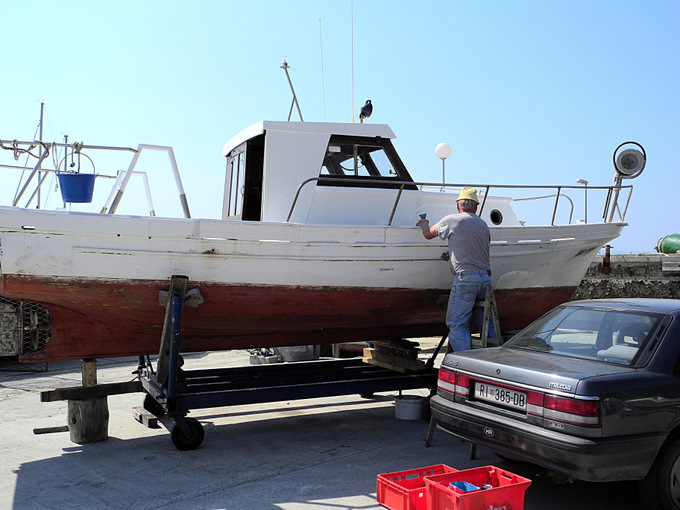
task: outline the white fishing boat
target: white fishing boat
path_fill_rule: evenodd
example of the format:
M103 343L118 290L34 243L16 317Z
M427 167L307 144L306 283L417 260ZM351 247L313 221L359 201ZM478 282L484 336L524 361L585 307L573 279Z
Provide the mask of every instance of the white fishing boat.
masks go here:
M18 353L23 361L110 357L158 353L165 308L159 305L159 293L167 290L171 275L186 275L199 305L185 308L182 321L182 349L192 351L380 340L444 334L445 303L453 276L440 256L448 247L439 240L426 241L415 225L423 213L433 222L455 210L455 201L463 184L477 187L481 201L479 214L490 225L492 280L503 331L521 328L557 304L569 300L596 253L623 230L626 208L616 202L633 188L621 185L621 178L639 175L642 154L633 149L624 151L628 165L611 186L584 188L605 192L602 221L556 224L557 207L570 189L583 193L584 187L568 186L538 187L538 194L555 196L550 218L534 227L517 219L510 195L524 187L510 185L419 183L413 180L393 147L394 132L386 125L264 121L250 126L224 145L226 168L222 217L214 219L191 218L172 149L141 145L131 151L135 157L126 172L121 173L100 213L19 207L19 201L0 208L0 294L7 313L16 312ZM180 218L115 214L141 151L168 150L185 215ZM65 148L85 154L104 148L85 145L41 144L43 152ZM33 173L59 170L43 168L44 152ZM25 142L2 140L5 149Z

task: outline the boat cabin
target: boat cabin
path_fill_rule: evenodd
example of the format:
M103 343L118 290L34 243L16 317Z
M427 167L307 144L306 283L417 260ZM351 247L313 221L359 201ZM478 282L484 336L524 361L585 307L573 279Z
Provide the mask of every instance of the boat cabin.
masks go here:
M395 135L388 125L263 121L249 127L231 139L224 147L223 153L226 158L226 173L222 219L248 221L301 223L319 225L372 225L413 226L424 212L434 221L456 210L457 193L442 193L437 189L423 191L424 184L415 183L392 144ZM490 198L483 217L492 225L519 224L507 198Z

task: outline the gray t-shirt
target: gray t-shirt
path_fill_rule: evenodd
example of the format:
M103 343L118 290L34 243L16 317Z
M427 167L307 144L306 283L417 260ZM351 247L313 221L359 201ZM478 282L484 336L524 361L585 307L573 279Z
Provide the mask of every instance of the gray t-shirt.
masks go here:
M450 267L453 273L464 271L482 271L490 269L489 260L490 232L489 228L485 221L475 214L463 212L465 213L450 214L441 219L437 225L439 236L442 240L448 240L450 254Z

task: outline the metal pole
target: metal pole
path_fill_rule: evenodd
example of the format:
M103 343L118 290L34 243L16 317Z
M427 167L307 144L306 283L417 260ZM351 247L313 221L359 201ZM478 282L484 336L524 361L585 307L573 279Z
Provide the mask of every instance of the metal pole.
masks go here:
M298 113L301 121L304 121L301 111L291 79L289 75L288 70L290 68L285 57L283 64L281 67L285 72L287 78L293 95L293 102L297 108ZM292 112L292 105L291 110ZM289 119L290 121L290 114Z
M551 225L551 226L554 225L555 218L559 200L560 196L561 188L557 186L557 192L555 196L555 202L552 216Z
M170 160L172 169L181 204L185 218L189 219L191 216L189 209L188 203L179 172L178 167L172 147L162 148L166 149ZM148 146L144 145L143 148L153 148L153 146Z
M108 213L109 214L114 214L123 196L126 187L133 173L135 167L139 159L140 153L140 149L138 149L133 158L120 183L118 184L117 189L112 189L111 194L116 193ZM100 213L107 213L105 206Z
M617 174L614 178L614 185L613 194L610 206L608 222L612 222L617 204L619 195L620 187L622 183L622 180Z
M40 117L39 135L39 139L42 143L43 135L43 130L44 108L44 102L41 102ZM41 196L40 187L38 187L37 202L37 209L40 209ZM41 176L41 172L39 170L38 175L38 182L42 182ZM39 157L41 157L43 149L42 144L39 149Z
M588 203L587 182L584 188L584 201L585 205L584 220L587 225L588 221Z
M179 364L179 354L181 342L181 316L183 304L181 296L179 292L174 292L171 296L171 308L172 312L171 319L171 340L169 366L168 374L167 391L168 407L170 411L171 400L176 398L178 372L180 367Z
M45 151L40 157L36 165L23 187L18 194L13 203L12 206L16 207L19 201L23 195L26 191L32 180L39 171L44 159L49 155L49 150L45 150Z
M39 193L40 190L44 182L47 178L49 175L50 171L46 170L40 179L39 178L38 184L35 190L31 196L30 197L26 205L26 208L30 207L30 205Z
M445 174L445 159L442 158L442 186L441 191L444 192L445 190L445 185L446 181Z
M578 179L577 182L579 184L583 184L584 186L584 222L587 223L588 206L587 197L588 196L587 189L588 181L584 179Z

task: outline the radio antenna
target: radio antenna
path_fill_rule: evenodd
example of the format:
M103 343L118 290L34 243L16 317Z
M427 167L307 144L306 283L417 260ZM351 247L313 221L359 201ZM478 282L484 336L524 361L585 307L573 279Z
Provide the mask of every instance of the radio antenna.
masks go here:
M354 106L355 102L354 97L354 37L353 20L354 22L353 9L353 0L350 0L351 14L351 82L351 101L352 119L352 123L354 123Z
M322 26L322 21L323 20L319 19L319 24L320 46L321 61L322 95L324 115L324 121L327 121L326 114L326 108L325 85L324 66L323 49Z

